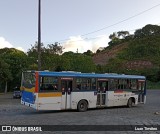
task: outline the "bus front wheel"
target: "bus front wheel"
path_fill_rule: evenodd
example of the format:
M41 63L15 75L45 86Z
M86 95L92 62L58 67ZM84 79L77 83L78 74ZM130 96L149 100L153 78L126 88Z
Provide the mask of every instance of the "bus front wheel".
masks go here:
M129 98L127 105L128 108L130 108L134 105L133 104L132 98Z
M77 109L79 112L83 112L87 111L88 107L87 101L83 100L81 100L78 104Z

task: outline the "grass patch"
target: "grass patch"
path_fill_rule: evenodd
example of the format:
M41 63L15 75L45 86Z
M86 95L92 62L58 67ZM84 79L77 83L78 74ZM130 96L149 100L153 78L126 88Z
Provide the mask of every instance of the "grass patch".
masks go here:
M147 89L160 89L160 80L159 82L155 82L147 81Z

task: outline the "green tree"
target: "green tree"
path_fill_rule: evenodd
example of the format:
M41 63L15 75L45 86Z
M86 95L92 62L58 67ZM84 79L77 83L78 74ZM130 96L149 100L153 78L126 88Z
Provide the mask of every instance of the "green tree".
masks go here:
M155 35L153 36L158 35L160 34L160 26L148 24L149 25L147 25L141 29L136 30L134 34L134 37L137 38L141 38L149 36L151 36Z
M113 40L118 38L117 33L115 31L114 33L109 35L109 39Z
M45 52L51 54L62 54L63 51L63 47L61 46L60 45L58 42L53 43L55 44L48 44L47 48L45 48Z
M111 39L111 40L108 44L110 45L108 46L113 46L119 44L121 41L118 36L116 32L114 32L114 33L109 35L109 39Z
M41 47L41 56L42 70L50 70L55 71L56 69L59 65L60 58L60 54L62 54L63 50L62 46L59 45L59 43L55 42L55 44L48 44L46 48L42 42ZM31 49L29 49L27 53L28 53L28 56L30 60L30 67L28 68L36 70L39 68L37 68L38 52L38 46L37 41L34 46L31 47Z
M29 65L28 69L31 70L38 70L38 42L34 42L36 43L33 45L32 44L30 49L28 49L27 53L29 60ZM42 55L45 51L45 48L43 43L41 43L41 53Z
M85 72L95 72L96 68L95 64L93 63L92 58L93 57L85 55L83 54L70 52L66 52L61 56L64 58L62 58L64 62L60 62L62 63L62 67L66 67L63 69L72 71Z
M12 80L12 76L11 72L9 68L9 66L0 56L0 84L1 86L0 87L4 87L1 85L5 85L5 89L4 92L7 93L8 87L7 89L8 85L8 81L11 81Z
M93 56L93 52L90 50L88 50L82 54L89 56Z
M15 86L20 85L21 79L21 75L22 71L27 69L28 67L28 59L27 55L23 52L19 50L12 48L2 48L4 49L0 49L0 55L2 56L0 56L8 66L7 68L9 73L10 72L12 74L8 76L12 76L13 79L10 81L9 82L9 86L8 84L9 89L11 89Z
M125 39L127 35L128 37L130 35L128 31L120 31L118 32L117 33L119 38Z

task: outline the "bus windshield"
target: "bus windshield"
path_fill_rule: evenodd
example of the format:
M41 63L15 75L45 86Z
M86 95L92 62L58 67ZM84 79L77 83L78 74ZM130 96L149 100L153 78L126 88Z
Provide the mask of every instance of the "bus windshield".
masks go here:
M30 88L35 87L35 73L31 72L23 72L22 77L22 86L26 88Z

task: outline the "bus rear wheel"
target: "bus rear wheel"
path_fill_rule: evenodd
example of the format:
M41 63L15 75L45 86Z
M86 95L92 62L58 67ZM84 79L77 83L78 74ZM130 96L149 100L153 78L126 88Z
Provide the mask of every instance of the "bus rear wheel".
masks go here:
M79 112L83 112L87 111L88 107L87 101L83 100L81 100L78 104L77 109Z
M127 105L128 108L130 108L134 105L133 104L132 98L129 98Z

